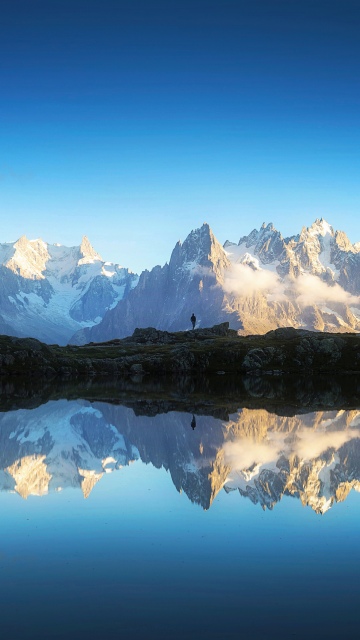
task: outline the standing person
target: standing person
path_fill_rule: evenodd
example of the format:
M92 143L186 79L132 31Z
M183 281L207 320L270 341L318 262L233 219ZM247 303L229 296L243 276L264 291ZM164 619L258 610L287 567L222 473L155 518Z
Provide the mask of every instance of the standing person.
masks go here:
M190 319L192 324L192 328L194 331L196 322L196 317L193 313Z

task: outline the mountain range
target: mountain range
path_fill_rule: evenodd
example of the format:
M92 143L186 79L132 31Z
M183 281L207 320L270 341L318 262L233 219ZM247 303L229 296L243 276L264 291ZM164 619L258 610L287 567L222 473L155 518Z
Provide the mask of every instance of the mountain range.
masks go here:
M151 415L155 408L148 403L149 415L136 415L133 409L122 405L96 402L58 400L48 402L32 410L22 409L0 414L0 491L17 491L24 499L31 495L39 496L71 487L81 489L85 498L89 497L94 487L104 474L113 472L137 460L166 470L177 491L183 491L192 502L208 510L221 488L228 492L237 490L241 496L266 509L271 509L285 496L295 497L318 513L325 513L333 504L345 500L351 490L360 491L360 414L358 410L320 411L289 416L281 415L261 409L239 409L225 420L206 415L195 415L173 411Z
M352 244L343 231L335 231L324 219L318 219L308 228L304 227L299 234L286 238L270 224L255 229L235 243L230 241L220 244L207 223L191 232L184 241L175 245L168 263L142 272L139 276L116 264L104 262L85 237L79 247L64 247L22 237L15 244L0 244L0 332L11 335L36 337L46 342L82 344L92 341L99 342L132 334L135 328L152 326L162 330L176 331L191 328L190 316L195 313L198 327L210 326L226 321L241 334L263 333L282 326L334 332L360 332L360 242Z
M66 344L74 333L81 328L93 325L101 320L108 309L109 310L137 284L138 277L127 269L109 262L105 262L94 249L85 235L80 246L70 247L48 244L41 240L29 240L23 235L16 243L0 244L0 333L22 337L33 337L48 343Z

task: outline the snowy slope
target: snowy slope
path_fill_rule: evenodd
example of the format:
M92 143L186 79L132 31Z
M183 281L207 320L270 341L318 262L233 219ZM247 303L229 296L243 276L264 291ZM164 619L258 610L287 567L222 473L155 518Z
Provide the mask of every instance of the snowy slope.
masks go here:
M154 326L159 329L172 331L190 329L190 314L195 313L198 327L208 326L228 320L231 327L245 334L263 333L281 326L292 326L315 330L338 332L349 331L360 331L360 261L359 244L352 245L344 232L335 231L326 221L321 219L308 228L303 228L300 234L286 239L270 223L240 239L239 244L227 241L222 247L207 224L191 232L183 243L177 242L168 264L142 273L137 286L128 296L107 312L100 323L75 335L71 341L79 344L93 340L100 341L130 335L136 327Z
M75 401L60 400L56 402L52 401L33 410L21 410L8 412L0 416L2 452L0 456L1 473L0 480L0 488L15 491L25 498L31 495L44 495L50 491L58 491L70 487L81 488L85 498L89 496L93 488L103 475L128 464L140 456L135 448L129 444L112 424L106 423L101 413L91 406Z
M238 244L226 242L224 248L232 267L227 279L227 291L236 299L258 295L265 301L273 324L279 319L279 326L288 325L313 329L332 331L360 331L360 263L359 246L352 245L344 232L336 231L323 219L318 219L308 228L304 227L299 235L285 239L272 225L263 226L259 231L254 230L247 236L241 238ZM251 267L253 273L242 267L243 265ZM266 314L263 304L261 313Z
M40 240L29 240L23 235L15 244L0 244L1 283L0 294L0 313L3 322L10 326L14 335L35 337L46 342L66 343L73 333L81 328L92 325L101 320L107 310L112 308L136 285L138 277L119 265L104 262L85 236L80 246L70 247L59 245L50 245Z
M92 340L101 341L133 334L134 328L151 326L170 331L191 329L190 316L195 312L198 327L210 326L228 320L231 327L244 334L263 333L278 327L287 326L333 332L360 331L360 243L352 244L343 231L335 231L323 218L307 228L303 228L299 234L286 239L271 223L240 238L238 243L227 241L222 247L207 223L191 232L185 240L176 244L167 264L143 272L139 277L116 264L104 262L85 236L80 246L68 247L47 244L41 240L29 240L23 235L15 244L0 244L0 332L20 336L32 336L47 342L83 344Z

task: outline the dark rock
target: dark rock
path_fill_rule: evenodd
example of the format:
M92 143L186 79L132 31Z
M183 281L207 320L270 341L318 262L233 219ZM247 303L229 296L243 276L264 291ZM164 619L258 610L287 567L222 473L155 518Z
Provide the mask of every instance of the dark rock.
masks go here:
M133 374L139 374L143 373L143 369L142 364L137 363L132 365L131 364L130 371Z

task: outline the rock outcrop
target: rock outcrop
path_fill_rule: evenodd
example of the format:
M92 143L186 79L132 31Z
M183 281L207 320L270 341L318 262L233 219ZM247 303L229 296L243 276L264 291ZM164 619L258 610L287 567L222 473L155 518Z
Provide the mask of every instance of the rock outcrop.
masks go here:
M194 375L223 372L251 375L279 375L283 373L323 373L340 374L360 371L360 336L353 334L330 334L282 327L263 336L239 336L236 331L230 329L227 322L213 327L184 332L165 332L152 328L135 330L133 336L120 340L89 344L81 347L72 346L64 347L46 345L34 339L25 339L0 336L0 375L39 375L51 377L139 374L165 375L175 373Z

